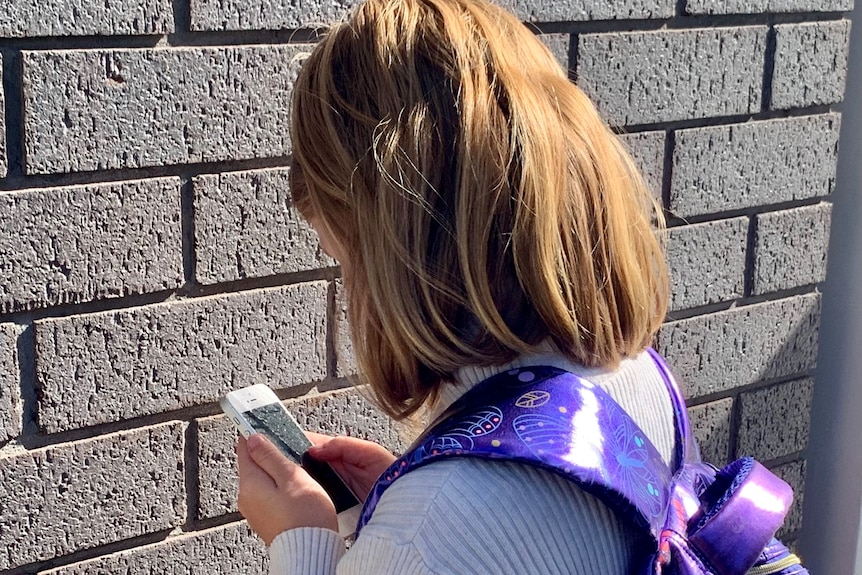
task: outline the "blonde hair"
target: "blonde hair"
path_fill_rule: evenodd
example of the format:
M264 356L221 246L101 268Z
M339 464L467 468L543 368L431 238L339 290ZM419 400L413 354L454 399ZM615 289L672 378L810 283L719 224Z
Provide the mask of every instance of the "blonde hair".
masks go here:
M368 0L344 23L333 28L306 60L294 87L291 190L297 209L327 231L341 250L352 338L361 381L370 385L382 408L396 418L406 417L431 400L461 366L503 364L549 340L567 357L584 365L611 367L646 348L666 313L668 288L664 255L650 222L663 229L662 214L620 141L601 120L590 100L571 82L545 46L512 15L482 0Z

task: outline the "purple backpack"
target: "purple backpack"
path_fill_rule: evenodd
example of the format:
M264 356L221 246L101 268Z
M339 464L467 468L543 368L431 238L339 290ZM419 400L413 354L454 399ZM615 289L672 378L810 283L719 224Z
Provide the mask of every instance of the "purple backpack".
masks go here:
M738 460L719 470L701 461L690 428L684 400L661 356L649 349L667 385L674 407L676 443L673 468L668 466L636 423L609 395L595 385L564 370L543 366L523 367L499 374L478 384L452 405L443 418L421 437L410 450L385 471L368 496L357 527L357 538L385 490L399 477L419 467L450 456L514 461L547 469L574 481L653 538L653 550L636 569L637 575L809 575L796 556L774 537L792 503L791 487L750 457Z

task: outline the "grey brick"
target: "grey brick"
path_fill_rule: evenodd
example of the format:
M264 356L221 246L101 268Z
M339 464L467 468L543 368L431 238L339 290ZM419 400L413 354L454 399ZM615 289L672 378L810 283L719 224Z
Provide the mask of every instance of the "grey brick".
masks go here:
M810 198L830 194L834 189L840 124L840 114L826 114L814 116L753 122L741 124L681 130L676 133L669 209L682 217Z
M668 233L667 259L671 277L671 311L739 298L744 294L744 281L748 227L749 218L745 217L729 219L672 228Z
M300 64L296 56L309 47L300 45L242 46L215 48L86 50L23 52L24 120L27 173L71 172L231 160L286 155L289 151L290 91Z
M710 14L735 14L768 13L832 11L848 11L853 9L853 0L686 0L686 12L693 15Z
M274 289L248 292L221 297L202 298L119 311L35 321L37 386L41 389L37 417L42 428L52 432L185 408L214 401L230 390L264 381L276 389L324 379L326 372L325 342L326 324L326 282L315 282Z
M847 74L850 28L849 20L839 21L781 25L776 26L776 48L772 88L771 109L780 109L837 103L843 99Z
M760 294L825 281L832 204L824 202L815 205L774 212L758 214L754 248L753 293Z
M534 22L574 21L595 20L670 18L675 14L675 2L671 0L629 0L614 2L599 0L495 0L497 4L513 12L523 20Z
M375 441L395 452L401 452L406 445L399 434L399 428L387 417L378 411L355 389L347 389L292 401L286 404L303 428L331 435L348 435ZM198 420L199 492L198 518L210 518L236 511L237 481L234 447L237 433L232 423L224 415Z
M186 519L183 462L183 423L170 423L41 449L30 452L8 454L0 458L0 499L4 507L0 521L0 569L8 569L108 543L176 527Z
M806 460L799 460L772 468L771 471L777 475L791 486L794 492L794 501L785 519L784 524L778 533L778 537L783 539L799 531L802 526L802 515L803 507L806 464Z
M619 126L759 112L761 107L761 93L767 30L764 26L751 27L596 34L580 35L577 67L578 83L593 100L609 123Z
M238 434L236 428L227 417L221 415L197 420L199 470L198 487L199 491L197 515L198 519L212 518L237 511L236 502L238 490L237 467L237 459L235 453L235 445Z
M662 327L658 335L657 349L668 361L689 398L696 398L769 379L788 376L808 371L814 367L816 360L820 313L820 295L815 293L731 309L726 311L671 322Z
M811 403L814 379L806 378L740 394L740 422L738 430L737 456L751 455L763 461L785 456L805 449L809 437Z
M362 390L348 389L325 393L288 402L287 406L295 415L298 422L303 428L329 435L348 435L358 437L379 443L394 453L401 453L407 446L404 440L407 432L403 425L399 425L377 409L366 397Z
M0 444L18 436L22 429L22 410L21 387L19 375L20 370L17 347L23 327L13 324L5 323L0 325Z
M565 71L569 71L569 52L571 37L569 34L543 34L538 37L550 50Z
M241 30L290 29L330 24L342 20L352 7L359 3L354 0L336 0L332 2L307 2L299 5L289 0L254 0L248 3L237 0L222 0L218 3L207 0L191 0L191 25L193 30ZM671 0L628 0L624 2L605 2L598 0L533 1L523 0L498 0L496 3L513 12L523 20L540 21L668 18L674 15L675 2Z
M651 190L659 200L662 195L666 134L662 131L651 131L628 134L621 134L620 136Z
M688 410L694 434L697 440L703 460L718 466L722 466L728 461L731 429L731 412L733 404L733 398L724 399L693 407Z
M179 178L165 178L129 182L0 193L0 279L0 312L19 310L177 288L183 284L182 235Z
M91 0L0 0L0 37L68 36L73 35L121 35L166 34L174 31L173 10L171 0L128 0L95 2Z
M344 19L352 7L358 4L359 0L334 0L326 2L318 0L300 3L290 0L222 0L215 2L208 0L190 0L191 30L276 30L323 26L335 23Z
M322 252L315 232L291 206L288 182L289 168L198 176L194 180L196 277L199 282L206 284L333 266L337 263Z
M269 573L268 558L265 547L244 523L235 523L197 532L185 533L158 543L120 552L83 562L42 572L38 575L190 575L194 574L233 575L240 573L247 575L265 575Z
M351 336L347 313L345 288L341 279L335 281L335 311L333 319L334 325L333 334L334 344L336 377L348 377L357 374L356 359L351 341Z

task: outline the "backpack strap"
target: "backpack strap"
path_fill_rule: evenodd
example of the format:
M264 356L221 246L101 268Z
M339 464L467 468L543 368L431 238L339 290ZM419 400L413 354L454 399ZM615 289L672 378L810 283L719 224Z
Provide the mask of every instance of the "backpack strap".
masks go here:
M358 537L384 491L401 475L438 460L454 456L510 460L540 467L575 481L586 491L596 496L658 541L664 525L672 474L656 449L629 415L604 391L590 382L564 370L545 366L532 366L508 371L494 376L480 383L459 399L447 413L452 413L417 440L412 448L385 471L367 498L357 528Z
M783 521L793 497L788 485L751 458L739 460L719 471L701 461L691 430L684 399L663 359L650 348L651 355L663 377L673 404L676 438L674 472L665 464L655 447L628 414L602 389L571 373L553 367L535 366L510 370L483 381L461 397L412 447L383 473L367 497L356 530L357 538L386 489L404 474L435 461L454 456L514 461L543 468L574 481L643 531L650 533L656 545L637 572L649 575L744 575L753 565L757 574L808 575L796 557L772 537Z
M675 449L674 458L671 465L671 469L677 469L685 463L701 462L700 452L692 432L685 399L680 388L665 361L653 348L647 348L647 352L652 359L662 377L671 400L674 417L675 439Z

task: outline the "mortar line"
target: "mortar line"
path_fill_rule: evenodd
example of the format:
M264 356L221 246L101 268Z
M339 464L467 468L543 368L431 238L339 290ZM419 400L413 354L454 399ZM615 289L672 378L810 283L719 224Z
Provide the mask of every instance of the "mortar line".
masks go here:
M36 374L36 345L33 325L29 323L19 335L17 343L19 378L22 406L21 435L33 434L38 432L38 390Z
M666 324L691 319L696 317L729 311L751 306L795 298L800 296L821 295L817 288L820 284L809 284L775 292L754 296L743 297L686 309L669 312L665 319Z
M186 33L191 31L191 23L192 19L191 8L191 0L173 0L172 4L174 24L174 34Z
M23 74L23 66L21 54L17 50L0 48L2 55L2 83L4 106L6 161L7 161L7 173L5 178L15 177L23 174L25 158L24 103Z
M761 113L767 113L771 110L775 67L775 61L777 46L777 32L772 22L770 22L770 26L766 38L766 44L764 60L764 70L762 88Z
M136 308L172 302L176 303L193 301L204 298L238 295L244 292L285 287L308 282L329 280L338 276L338 267L332 267L298 271L218 283L210 285L186 285L176 289L129 295L116 298L99 299L83 302L41 306L28 309L10 309L0 314L0 322L24 323L46 319L55 319L79 315L108 312L121 312Z
M307 44L316 42L325 31L325 27L310 26L290 29L264 28L237 30L190 30L191 16L186 14L186 0L176 0L180 3L174 7L175 31L170 33L126 34L94 34L5 38L0 39L0 49L9 48L16 50L66 50L71 49L98 50L152 48L164 46L171 47L213 47L253 45ZM597 20L574 20L550 22L527 22L530 27L543 33L576 33L637 32L663 30L688 30L711 28L729 28L741 26L763 26L773 24L793 24L839 20L850 16L851 11L802 12L735 14L676 14L663 18L628 18ZM187 26L189 30L176 30Z
M177 177L193 177L199 175L283 168L289 167L289 156L274 156L266 158L254 158L224 161L123 168L50 174L17 174L0 181L0 194L30 189L73 186L97 185L147 179Z
M195 208L195 186L193 176L181 177L180 195L182 252L184 283L183 292L193 291L198 283L196 278L197 266Z
M183 527L185 531L196 523L199 517L200 495L199 473L200 469L199 454L199 427L196 419L191 419L184 431L184 448L183 452L184 462L184 483L186 499L186 517Z
M756 213L749 216L746 241L746 251L745 253L743 297L749 297L753 295L755 283L756 256L758 225L759 221Z

